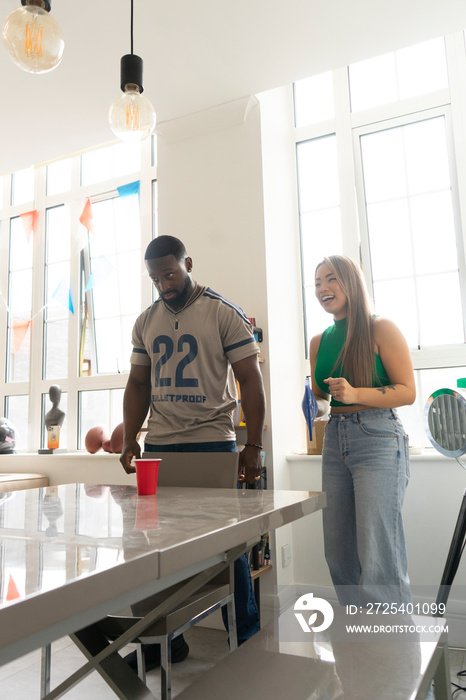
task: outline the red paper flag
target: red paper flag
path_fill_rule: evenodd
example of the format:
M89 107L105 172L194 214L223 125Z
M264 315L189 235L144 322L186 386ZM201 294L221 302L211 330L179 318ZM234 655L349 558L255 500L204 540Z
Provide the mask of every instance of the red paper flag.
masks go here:
M89 197L85 204L79 220L86 229L95 235L93 216L91 204Z
M32 320L26 321L17 321L13 320L13 331L14 353L15 358L23 342L28 330Z
M6 601L10 601L15 599L20 598L20 594L12 576L10 573L8 586L7 590Z
M20 217L22 221L26 235L28 244L29 244L30 240L31 232L33 232L35 236L37 232L39 213L36 209L26 213L20 214Z

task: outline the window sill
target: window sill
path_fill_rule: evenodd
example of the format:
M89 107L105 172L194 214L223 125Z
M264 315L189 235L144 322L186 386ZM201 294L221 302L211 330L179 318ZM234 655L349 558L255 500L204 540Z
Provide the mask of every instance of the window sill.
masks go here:
M449 461L452 459L441 454L433 448L431 449L427 448L410 448L410 461L432 461L445 460ZM309 455L304 452L294 452L286 455L286 461L289 462L304 461L312 463L315 462L321 463L322 455Z

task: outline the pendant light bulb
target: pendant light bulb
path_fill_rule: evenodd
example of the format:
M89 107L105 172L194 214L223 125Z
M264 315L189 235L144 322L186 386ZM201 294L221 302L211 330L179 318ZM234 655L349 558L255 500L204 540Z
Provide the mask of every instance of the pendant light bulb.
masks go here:
M6 19L3 29L3 41L14 63L23 70L32 73L44 73L53 70L62 60L64 49L64 38L60 26L50 13L51 5L51 0L21 0L23 6L11 12Z
M127 54L121 58L121 89L123 93L113 101L109 111L109 123L114 134L120 139L127 142L139 142L148 137L154 130L156 123L156 114L153 106L150 101L141 94L143 90L142 83L143 63L141 58L134 54Z

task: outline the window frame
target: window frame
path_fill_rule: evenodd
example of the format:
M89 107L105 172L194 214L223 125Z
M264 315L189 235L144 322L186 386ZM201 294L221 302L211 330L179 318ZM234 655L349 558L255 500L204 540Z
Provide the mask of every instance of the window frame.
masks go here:
M68 328L68 376L49 380L43 378L44 307L45 289L45 232L46 210L62 204L68 204L71 226L76 227L86 198L102 198L120 187L140 179L139 199L140 209L141 251L145 249L154 234L154 216L152 199L153 181L157 179L157 164L153 163L156 148L153 136L137 145L141 150L141 170L85 186L81 185L81 152L72 156L71 190L53 195L46 195L47 175L47 162L36 166L34 170L34 201L12 206L10 199L13 175L3 177L3 202L7 203L0 211L0 279L8 280L9 238L9 219L34 209L39 210L39 222L35 240L33 261L31 350L29 380L21 382L6 382L7 342L0 344L0 368L4 378L0 388L0 401L5 415L7 397L29 394L29 406L27 452L36 452L41 447L42 435L42 396L47 395L51 384L59 384L62 392L67 394L67 451L78 450L78 431L79 427L78 402L79 392L97 389L120 389L125 388L128 372L92 376L79 376L80 303L81 269L81 253L72 234L70 261L70 285L77 308L70 314ZM152 302L151 281L143 277L141 281L141 310ZM8 317L6 303L0 306L0 320L6 328ZM4 283L1 287L3 296L7 291Z
M353 129L354 150L356 177L356 188L361 236L361 259L368 289L373 297L373 281L371 269L370 244L366 205L364 194L364 179L361 149L361 138L366 135L380 132L390 129L422 122L428 119L439 117L445 117L446 136L447 138L452 194L453 215L455 228L460 285L460 291L462 298L463 326L466 334L466 270L464 252L464 236L461 225L461 217L459 205L458 180L455 165L455 155L450 106L446 105L420 111L414 114L407 114L372 124L368 124ZM431 369L433 361L439 368L445 362L444 358L446 350L452 363L447 366L464 366L466 362L466 343L461 345L449 345L430 346L425 348L411 349L411 355L416 369Z
M444 37L449 83L448 88L389 104L351 113L350 97L349 66L332 71L335 107L335 118L321 123L297 127L293 125L295 154L299 143L313 139L336 134L340 195L340 210L343 253L361 262L369 291L373 289L363 181L360 141L362 135L394 126L420 121L429 116L445 116L452 193L454 222L456 235L458 264L463 311L463 323L466 330L466 49L465 32L461 31ZM410 350L417 386L421 385L421 370L460 368L466 366L466 342L458 345L444 345ZM306 343L304 360L309 361L309 339L320 330L307 326L304 277L302 272L303 317ZM426 399L419 391L413 408L419 426L423 426L423 412ZM302 236L299 231L301 255L301 271L305 265ZM299 189L299 174L296 167L296 193ZM299 221L301 213L298 206Z
M388 124L396 126L422 120L429 116L445 115L445 119L450 160L450 169L457 243L464 322L466 327L466 233L465 229L466 199L466 127L462 124L466 110L466 68L465 39L463 31L445 37L446 56L450 83L449 88L373 108L352 113L350 101L349 66L333 70L335 118L321 123L293 128L295 148L303 142L336 134L340 195L340 207L343 253L362 262L369 291L373 288L370 264L361 157L359 140L362 135L386 129ZM431 347L411 352L414 368L419 369L464 366L466 362L466 344L459 346L445 346ZM306 360L308 359L309 339L314 333L305 326L306 342ZM303 301L305 298L305 289L303 280ZM298 173L296 183L298 189Z

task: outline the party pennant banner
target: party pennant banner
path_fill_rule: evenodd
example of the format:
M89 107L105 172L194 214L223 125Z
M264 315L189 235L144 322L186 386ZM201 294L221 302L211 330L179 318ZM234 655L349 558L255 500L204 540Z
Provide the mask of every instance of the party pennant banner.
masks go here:
M138 180L128 184L116 188L120 197L124 197L134 195L139 195L140 189L140 181Z
M74 309L72 301L71 292L68 282L64 279L63 279L52 294L52 298L53 297L64 306L74 315Z
M31 233L37 234L39 214L38 210L34 210L19 215L22 221L26 236L28 245L30 241Z
M10 601L21 597L18 589L11 574L10 573L6 597L6 601Z
M20 349L26 335L31 324L31 320L27 321L17 321L13 320L12 328L13 328L14 357L16 357Z
M93 270L89 278L85 288L85 293L98 284L102 283L103 281L116 272L115 268L105 256L101 256L94 261L93 262Z
M84 226L87 230L95 235L95 231L94 224L92 208L90 199L88 198L85 204L82 212L79 218L80 223Z

